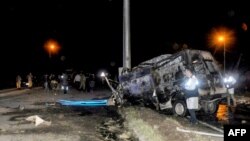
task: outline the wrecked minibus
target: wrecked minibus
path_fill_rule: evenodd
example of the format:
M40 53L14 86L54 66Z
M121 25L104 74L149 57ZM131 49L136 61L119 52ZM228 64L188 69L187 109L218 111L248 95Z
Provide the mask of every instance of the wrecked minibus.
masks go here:
M189 49L186 49L181 51L174 54L164 54L141 63L135 67L131 69L123 69L119 77L119 84L116 89L111 87L113 93L114 102L121 105L127 102L140 102L146 105L150 105L154 106L158 110L171 110L175 114L181 116L185 116L187 112L187 108L184 96L182 85L184 76L183 71L187 68L192 68L199 82L198 90L199 94L199 110L201 110L208 114L212 114L216 112L218 105L221 101L227 97L227 90L223 82L223 79L220 68L218 64L210 52L206 51Z

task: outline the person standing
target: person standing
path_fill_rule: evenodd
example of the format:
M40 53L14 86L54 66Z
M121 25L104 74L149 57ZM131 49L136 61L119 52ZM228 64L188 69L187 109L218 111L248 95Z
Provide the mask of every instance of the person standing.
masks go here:
M184 74L187 78L186 82L185 80L184 89L185 89L184 91L187 107L188 110L190 115L191 116L190 121L192 124L197 124L198 122L195 111L198 109L198 101L199 97L198 90L197 84L198 86L198 81L196 77L189 68L184 71Z
M227 90L228 96L227 95L227 100L228 106L236 106L236 100L234 95L235 91L235 87L234 89L236 83L236 79L230 75L226 75L226 78L224 80L225 86ZM232 98L232 102L231 104L231 100Z
M81 77L80 81L80 85L79 90L81 90L85 91L86 78L84 74L82 73L80 75Z
M80 82L81 78L80 74L76 74L75 78L74 76L74 81L73 81L75 85L75 88L79 90L80 86Z
M30 88L31 89L33 85L33 81L32 83L33 76L32 73L29 73L27 77L28 83L28 88Z
M16 87L17 89L21 89L21 81L22 79L20 75L17 75L16 80Z
M68 75L65 73L64 72L61 76L61 83L60 81L62 89L64 94L67 94L69 88L68 87Z
M49 82L48 78L49 79L47 74L45 74L44 77L44 89L47 94L49 91L49 83L48 80Z
M93 93L95 85L95 77L93 73L90 78L89 84L90 92Z

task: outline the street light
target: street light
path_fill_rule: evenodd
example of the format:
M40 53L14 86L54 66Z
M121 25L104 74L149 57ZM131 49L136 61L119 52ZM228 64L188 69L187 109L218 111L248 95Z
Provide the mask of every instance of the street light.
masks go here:
M230 29L224 28L226 27L222 27L218 29L213 29L210 35L209 36L209 41L211 44L209 45L217 47L219 46L223 46L223 67L224 65L223 69L224 75L226 71L226 48L230 47L232 44L233 46L233 44L235 40L234 35L234 31Z
M221 43L223 43L223 47L224 53L223 52L224 60L224 71L223 69L225 75L226 61L226 57L225 44L225 36L221 35L218 37L218 41Z
M51 52L53 52L55 48L55 45L53 44L51 44L49 50L49 56L51 59Z
M51 55L54 54L58 53L59 49L60 49L60 45L59 44L56 40L51 39L47 41L46 42L44 46L44 48L48 51L49 55L49 58L51 58Z

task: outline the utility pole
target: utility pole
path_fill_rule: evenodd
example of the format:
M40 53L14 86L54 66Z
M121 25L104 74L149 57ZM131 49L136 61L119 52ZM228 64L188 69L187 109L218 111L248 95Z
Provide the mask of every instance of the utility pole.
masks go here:
M126 68L131 68L131 55L130 38L130 13L129 4L129 0L123 0L123 67Z
M223 54L224 58L224 75L225 77L226 67L226 55L225 44L225 40L223 43L224 52L224 56Z

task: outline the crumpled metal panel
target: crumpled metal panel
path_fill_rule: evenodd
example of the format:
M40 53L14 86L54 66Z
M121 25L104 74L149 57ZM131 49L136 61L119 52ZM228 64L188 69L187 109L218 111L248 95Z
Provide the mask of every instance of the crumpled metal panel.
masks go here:
M137 66L139 66L148 65L146 64L150 65L151 64L152 65L157 63L158 65L162 65L160 64L165 62L163 61L172 56L171 54L163 54L165 55L161 55L157 57L155 57L151 59L141 63Z
M187 49L189 50L184 50L175 54L164 54L141 63L137 66L132 69L132 71L119 77L119 80L125 92L131 95L137 96L141 96L145 94L151 93L152 95L154 89L160 94L170 95L175 92L180 90L182 81L184 77L182 73L185 68L192 66L195 70L195 74L199 80L201 88L204 88L203 92L211 93L216 93L215 87L222 87L220 77L220 71L217 64L213 57L209 52L197 50L193 50ZM212 89L215 92L211 92Z
M124 91L128 92L129 94L137 96L141 96L144 93L150 92L154 86L153 78L152 75L151 68L140 68L142 69L137 69L137 70L119 77L119 80L122 86Z

